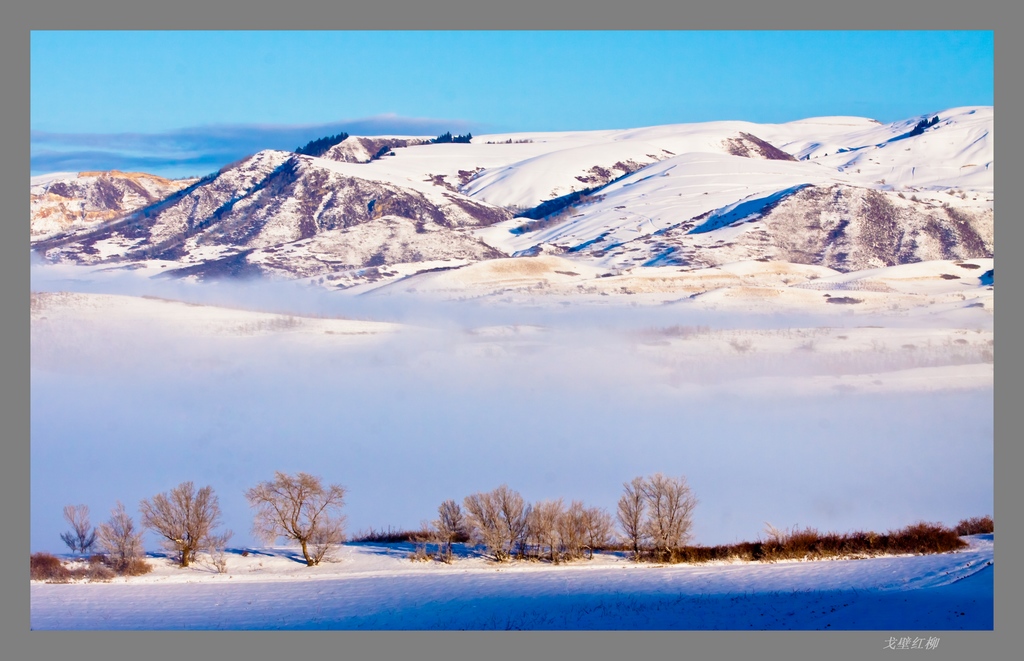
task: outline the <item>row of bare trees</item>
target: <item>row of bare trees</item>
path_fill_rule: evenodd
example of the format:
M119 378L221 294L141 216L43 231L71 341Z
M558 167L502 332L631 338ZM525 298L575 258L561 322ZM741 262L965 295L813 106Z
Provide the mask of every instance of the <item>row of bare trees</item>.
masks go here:
M462 507L453 500L447 500L438 508L438 519L432 522L433 536L441 542L440 559L451 563L453 541L464 536L484 546L495 561L504 562L514 558L547 558L553 563L593 556L594 550L608 547L616 537L611 514L600 508L587 506L574 499L567 507L562 499L541 501L531 505L516 491L504 484L491 491L472 494L465 498ZM637 477L623 485L625 491L619 500L616 515L621 531L620 539L630 547L634 558L666 559L690 540L694 509L698 503L685 477L674 478L657 473L648 477Z
M577 559L607 545L612 536L612 518L605 510L586 506L575 499L567 508L562 499L543 501L529 505L521 495L504 484L492 491L476 493L466 497L463 502L465 509L453 500L444 501L438 509L438 519L432 522L434 538L440 542L439 559L450 563L452 559L452 543L459 539L467 539L483 545L496 561L503 562L513 558L547 558L554 562Z
M209 486L197 490L192 482L184 482L169 491L141 501L141 526L137 526L120 501L112 510L110 518L95 528L91 528L87 505L69 505L64 508L64 518L71 526L71 530L60 535L72 552L87 554L97 547L117 571L126 572L143 560L143 531L148 528L162 537L165 548L173 552L181 567L188 566L196 560L196 554L201 550L208 550L219 569L223 563L224 548L232 532L216 533L215 529L220 523L221 512L217 497Z
M116 570L124 572L143 561L143 529L148 529L160 536L164 547L173 554L178 564L184 568L196 561L198 551L208 552L215 567L220 571L226 570L225 547L232 535L231 531L218 532L222 515L218 499L209 485L198 489L189 480L166 492L140 502L141 528L137 526L120 501L112 511L110 520L92 529L89 519L89 508L85 505L69 505L64 508L64 517L73 529L60 535L72 552L89 553L97 546ZM308 566L319 564L332 546L344 541L344 516L339 513L344 503L345 488L336 484L324 485L320 478L301 472L293 476L276 471L274 480L265 481L246 491L246 498L255 511L253 531L256 536L270 543L282 538L298 543Z
M546 558L555 563L582 558L613 543L615 533L612 516L605 510L574 500L567 506L562 499L527 503L521 494L504 484L492 491L468 495L461 505L450 499L440 505L431 535L440 543L440 559L451 563L453 542L467 539L483 545L496 561L503 562L514 558ZM225 569L225 548L232 531L217 532L222 517L218 499L209 485L198 489L189 481L140 503L142 529L138 528L119 501L108 521L91 530L87 505L66 506L63 514L73 529L60 536L73 552L87 553L97 544L116 569L125 570L141 560L143 528L157 533L182 568L190 565L201 551L207 551L219 572ZM318 565L332 547L344 541L344 486L323 483L321 478L302 472L292 475L276 471L274 479L262 482L244 493L254 511L254 536L271 543L281 538L298 544L308 566ZM626 482L615 514L621 530L620 539L629 546L635 558L667 559L690 540L693 511L698 502L684 477L677 478L656 474Z

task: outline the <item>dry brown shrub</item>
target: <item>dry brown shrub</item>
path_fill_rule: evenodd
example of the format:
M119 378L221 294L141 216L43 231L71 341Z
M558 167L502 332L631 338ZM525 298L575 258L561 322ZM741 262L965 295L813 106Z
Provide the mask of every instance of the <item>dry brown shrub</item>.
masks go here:
M994 522L991 516L986 515L982 517L974 517L959 521L955 529L958 535L964 536L967 535L994 533Z
M62 583L67 582L71 577L71 573L59 558L48 553L42 552L30 555L31 565L31 579L36 580L45 581L51 583Z

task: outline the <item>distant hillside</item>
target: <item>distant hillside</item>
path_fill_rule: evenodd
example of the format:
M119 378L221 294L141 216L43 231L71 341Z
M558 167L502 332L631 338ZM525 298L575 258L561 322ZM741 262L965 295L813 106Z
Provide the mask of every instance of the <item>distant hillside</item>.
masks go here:
M33 240L46 237L78 227L85 226L120 217L163 198L194 183L195 179L171 180L144 173L127 173L114 170L106 172L85 172L33 177L31 196L31 233Z
M843 272L923 261L992 257L993 247L993 108L973 107L930 113L887 124L856 117L824 117L779 124L726 121L620 130L475 136L470 142L405 136L378 137L330 136L306 145L319 156L266 149L201 180L170 181L142 174L94 173L33 179L33 249L48 260L154 269L174 276L226 277L262 274L316 279L333 289L506 256L552 254L612 272L662 265L694 270L744 260L771 260L826 267Z

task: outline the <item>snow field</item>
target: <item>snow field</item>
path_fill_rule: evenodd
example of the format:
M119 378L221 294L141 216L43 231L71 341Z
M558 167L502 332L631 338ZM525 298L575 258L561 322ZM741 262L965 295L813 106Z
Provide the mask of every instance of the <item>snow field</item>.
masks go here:
M948 554L766 564L742 562L701 565L653 565L632 563L618 554L598 554L596 560L553 566L533 561L496 565L463 548L454 564L409 562L410 545L345 544L335 560L308 569L287 549L259 549L245 557L231 552L226 575L201 567L178 569L162 558L153 558L154 573L103 584L52 585L32 582L32 629L498 629L801 630L868 629L914 630L991 629L993 625L993 535L970 536L970 549Z
M993 309L993 289L983 286L979 277L993 269L993 259L939 260L843 274L824 267L773 261L748 260L695 270L672 267L641 267L615 271L557 255L543 254L537 256L490 260L440 272L424 273L360 288L358 292L380 297L398 293L462 300L473 299L532 305L655 305L674 303L709 310L763 314L807 314L837 316L873 314L894 317L908 316L925 317L960 309L966 325L987 324Z

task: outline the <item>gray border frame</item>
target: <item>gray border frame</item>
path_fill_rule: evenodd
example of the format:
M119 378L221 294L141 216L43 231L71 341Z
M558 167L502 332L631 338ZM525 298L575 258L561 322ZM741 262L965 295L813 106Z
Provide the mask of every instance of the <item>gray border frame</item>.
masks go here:
M27 565L29 516L29 360L27 213L29 134L29 34L32 29L662 29L964 29L995 30L997 96L1000 101L1000 126L1012 129L1017 123L1021 54L1010 26L1021 26L1021 10L987 0L951 4L915 0L856 2L826 7L812 0L722 0L694 8L662 0L636 0L598 8L579 0L553 0L480 5L469 0L381 0L363 5L342 6L322 0L298 0L255 8L236 0L182 0L141 9L126 0L38 0L5 10L0 32L0 64L3 68L2 131L4 221L2 225L3 311L0 317L1 421L0 504L5 532L0 538L1 637L5 653L19 659L50 659L81 655L105 659L173 659L183 643L198 656L254 660L289 658L311 654L343 658L396 658L413 654L444 658L544 658L553 656L595 659L680 658L684 657L738 659L764 655L795 659L859 659L894 658L882 650L884 638L900 632L596 632L461 633L235 632L29 632ZM1020 358L1001 354L995 370L996 517L1000 523L999 560L1014 560L1020 552L1020 515L1009 505L1020 498L1020 481L1013 478L1023 452L1014 432L1020 427ZM1012 658L1010 636L1021 611L1022 580L1001 561L997 570L995 632L932 632L942 639L938 650L924 653L929 659ZM998 238L1005 251L1021 239L1021 226L1013 220L1019 190L1020 131L1004 131L997 146ZM996 325L1000 339L1020 325L1019 291L1002 287ZM1009 259L1001 265L1001 283L1019 281L1019 265Z

